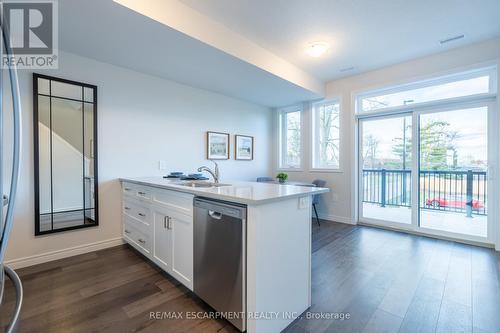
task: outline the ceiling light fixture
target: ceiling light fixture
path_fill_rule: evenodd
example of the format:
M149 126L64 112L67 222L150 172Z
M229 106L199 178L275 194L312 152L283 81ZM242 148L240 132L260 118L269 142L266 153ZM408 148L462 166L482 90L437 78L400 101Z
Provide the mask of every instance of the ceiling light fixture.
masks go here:
M466 36L463 34L461 35L459 35L442 40L440 40L440 44L444 44L461 39L462 39Z
M328 51L330 47L328 43L324 42L313 42L305 49L305 53L312 57L320 57Z

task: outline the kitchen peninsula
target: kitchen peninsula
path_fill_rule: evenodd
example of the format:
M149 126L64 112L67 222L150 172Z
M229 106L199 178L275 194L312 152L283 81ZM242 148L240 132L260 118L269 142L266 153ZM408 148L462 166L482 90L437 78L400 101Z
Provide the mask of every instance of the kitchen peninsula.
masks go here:
M203 299L207 300L196 290L204 278L200 261L209 257L203 253L196 257L197 250L208 236L198 234L209 231L197 228L203 216L197 213L195 205L202 207L212 201L225 209L220 212L207 208L208 215L220 220L222 215L234 215L241 211L242 239L241 283L242 295L238 300L248 319L242 322L230 320L235 326L248 332L280 332L311 305L311 195L329 192L326 188L309 187L247 182L230 182L225 185L205 182L184 182L155 177L150 178L122 178L123 239ZM206 301L220 312L224 311L213 304L227 304L228 300ZM215 246L220 248L233 242L223 242Z

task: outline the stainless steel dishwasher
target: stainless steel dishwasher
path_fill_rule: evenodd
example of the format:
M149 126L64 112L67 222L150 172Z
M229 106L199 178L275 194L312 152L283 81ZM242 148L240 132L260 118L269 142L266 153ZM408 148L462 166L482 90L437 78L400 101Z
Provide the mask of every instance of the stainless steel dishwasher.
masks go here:
M194 203L194 293L221 314L231 313L223 316L241 331L246 331L246 317L242 314L246 314L246 219L247 211L246 206L202 198L195 198Z

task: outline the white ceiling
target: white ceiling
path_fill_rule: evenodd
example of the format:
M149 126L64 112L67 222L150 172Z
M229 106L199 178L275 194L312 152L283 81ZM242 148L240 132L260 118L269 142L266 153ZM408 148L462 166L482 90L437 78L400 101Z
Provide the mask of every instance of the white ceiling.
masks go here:
M139 7L132 10L112 0L59 0L59 22L60 48L66 51L138 71L267 106L278 107L323 97L325 82L334 79L367 71L495 37L500 36L500 0L232 0L119 0ZM331 52L321 58L312 58L303 53L307 43L324 39L332 44ZM464 39L441 46L439 40L465 33ZM355 69L343 73L341 69L350 67ZM157 13L155 20L148 13Z
M320 79L326 81L374 69L491 38L500 36L500 0L292 0L180 0L181 2L223 24L235 32L240 34ZM312 58L304 54L304 47L309 43L317 40L327 40L333 47L329 53L321 58ZM465 33L465 39L440 46L439 40ZM344 72L340 70L354 66L354 70Z
M192 86L230 96L262 105L274 107L292 104L303 101L320 98L318 94L270 73L169 27L137 13L110 0L59 0L59 45L62 50L126 68L172 80Z

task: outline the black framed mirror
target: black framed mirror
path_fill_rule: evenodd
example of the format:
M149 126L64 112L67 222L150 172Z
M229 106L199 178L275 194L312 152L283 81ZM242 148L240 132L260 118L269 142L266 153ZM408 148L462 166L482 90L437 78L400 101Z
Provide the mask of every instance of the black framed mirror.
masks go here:
M34 73L33 77L34 133L35 235L41 235L70 230L98 226L98 181L97 134L97 86L88 84Z

